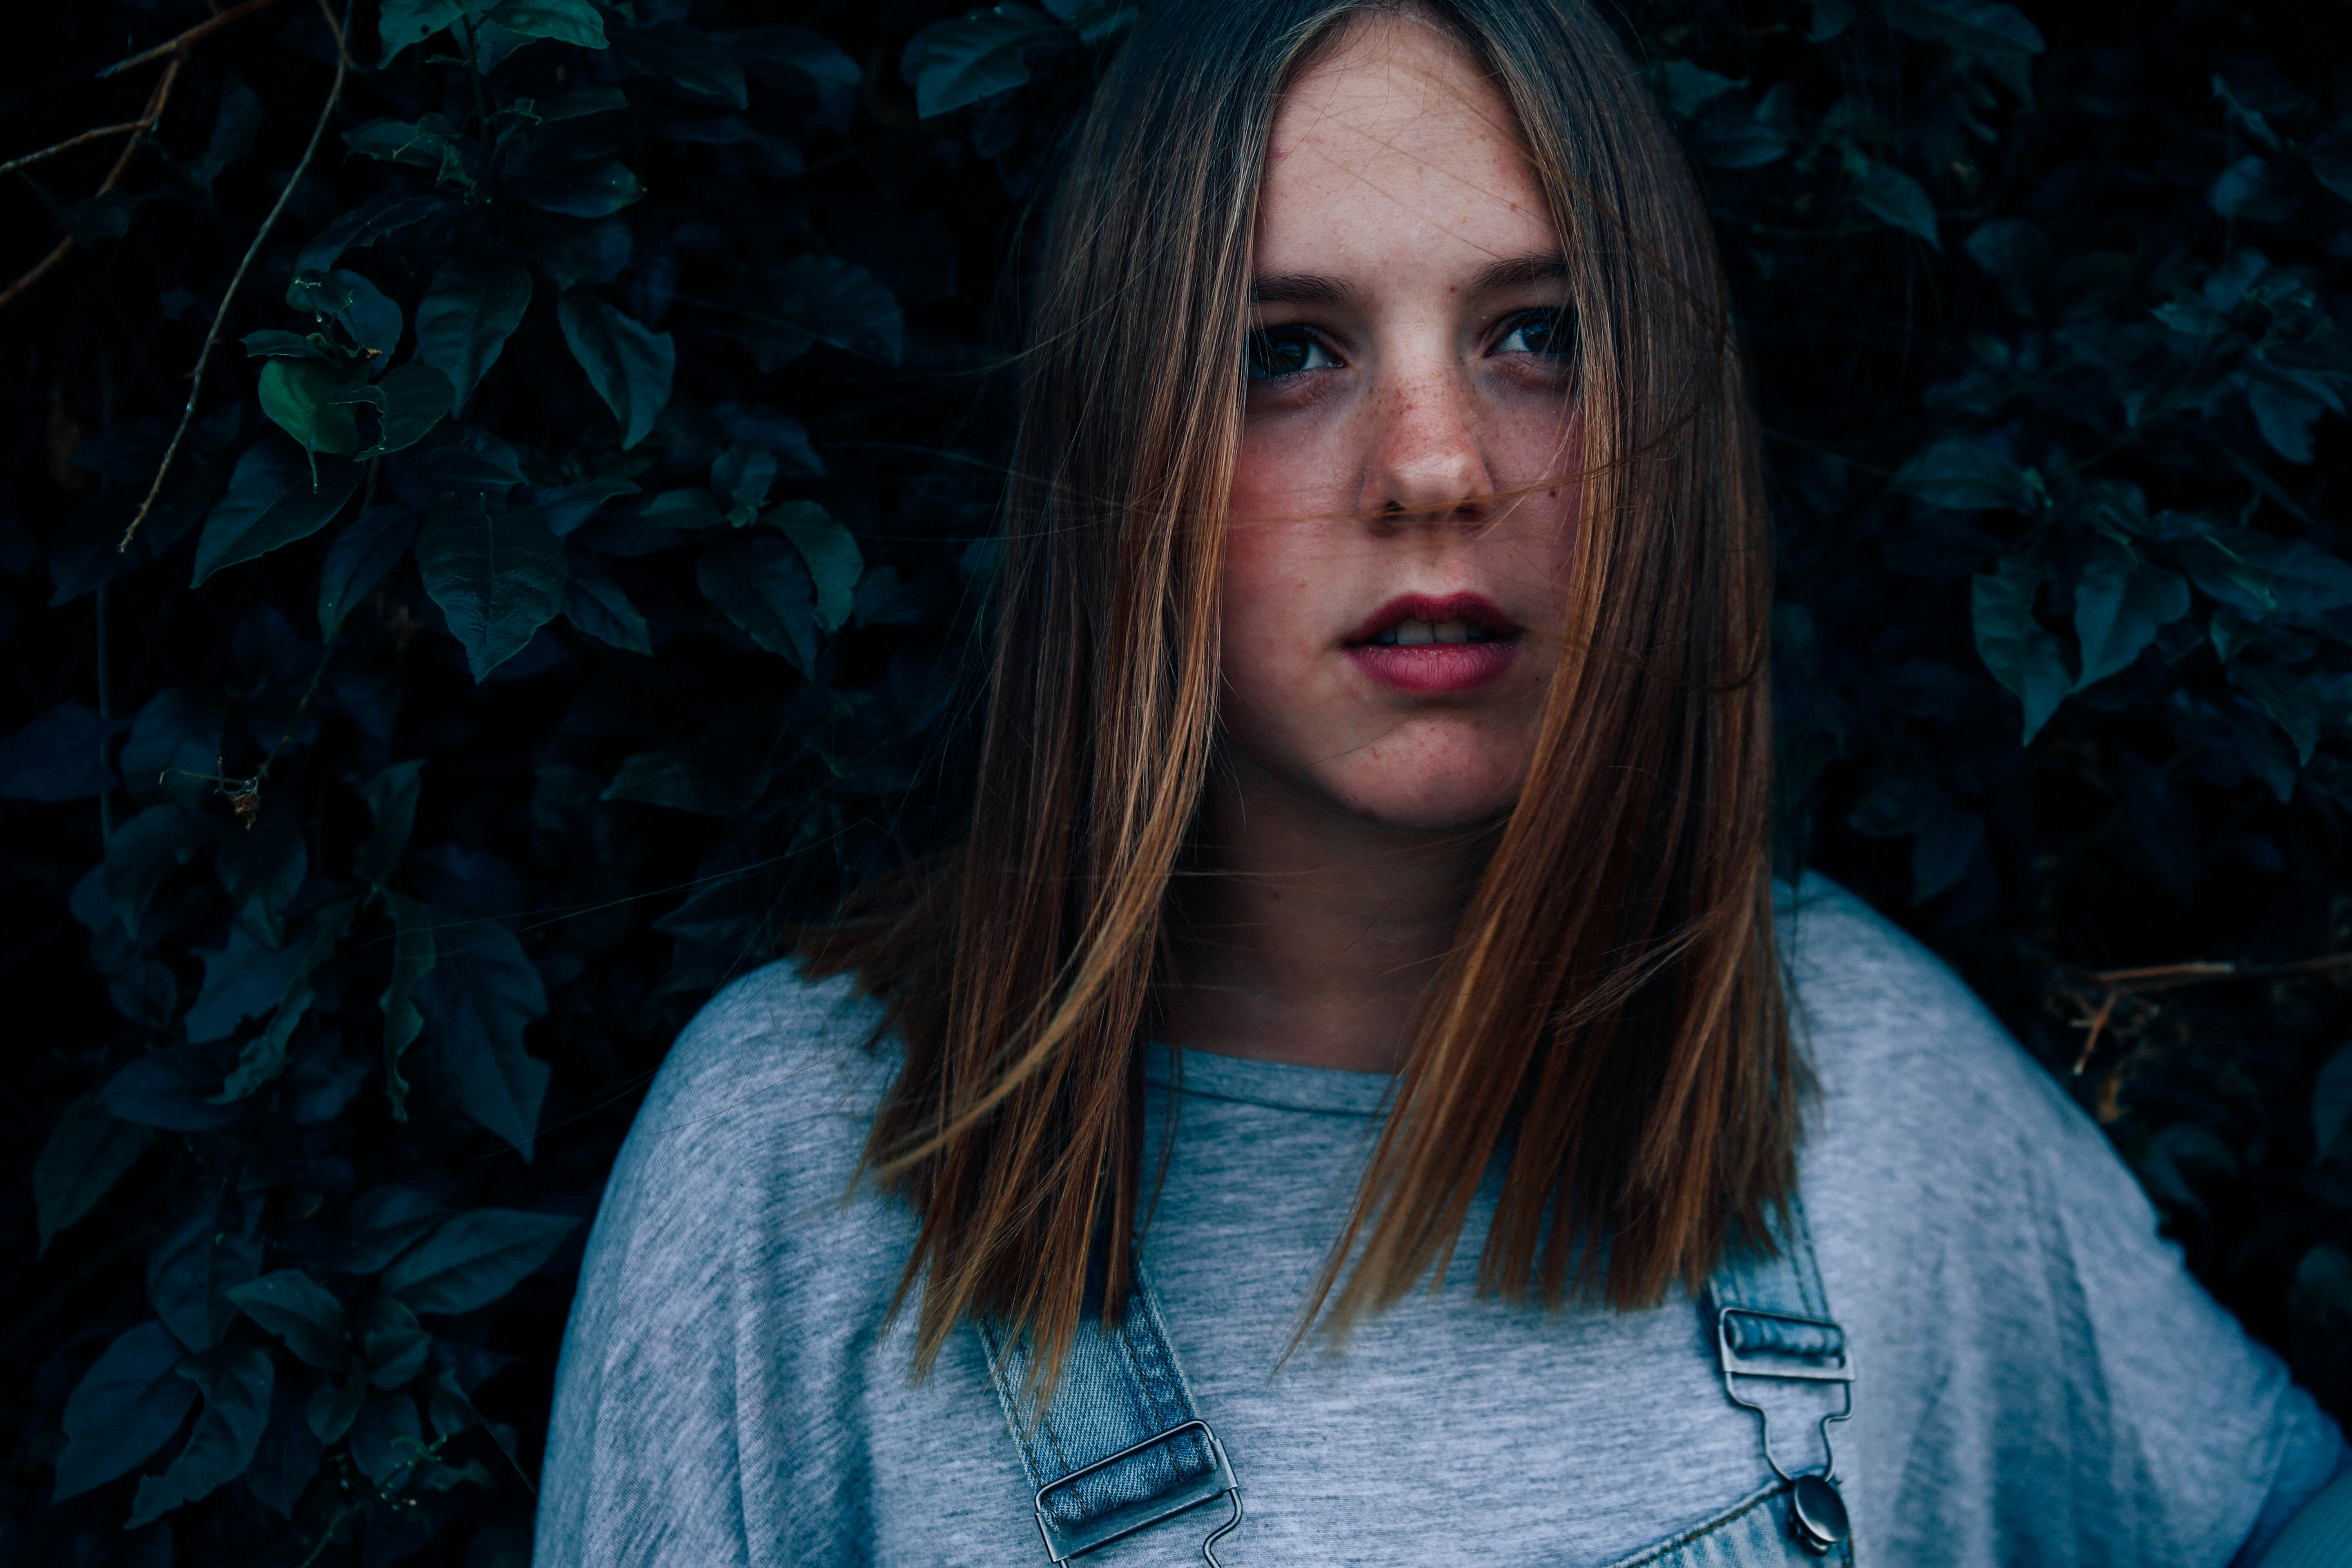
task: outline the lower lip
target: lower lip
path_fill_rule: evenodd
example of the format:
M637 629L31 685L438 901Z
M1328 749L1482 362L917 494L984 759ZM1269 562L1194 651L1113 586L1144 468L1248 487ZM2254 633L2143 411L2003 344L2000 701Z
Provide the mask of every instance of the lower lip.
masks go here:
M1371 679L1392 689L1416 695L1445 695L1468 691L1497 679L1512 664L1520 645L1515 639L1485 642L1443 643L1391 646L1358 645L1347 648L1347 656Z

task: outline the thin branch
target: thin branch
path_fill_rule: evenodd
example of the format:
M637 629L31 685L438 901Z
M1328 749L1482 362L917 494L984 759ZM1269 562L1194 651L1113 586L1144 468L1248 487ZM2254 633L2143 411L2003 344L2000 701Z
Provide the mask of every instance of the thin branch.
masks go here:
M168 54L182 55L199 39L254 12L274 4L277 0L247 0L242 4L210 17L167 41L99 71L96 78L103 79Z
M178 424L144 499L117 544L118 552L126 551L154 504L195 412L204 374L217 342L227 314L247 275L314 158L343 91L351 62L342 30L324 0L319 1L338 47L335 75L307 148L263 222L227 287L190 377L189 392Z
M147 127L152 121L143 119L118 124L94 128L43 149L0 163L0 176L63 153L86 142L114 135L136 132Z
M2084 1074L2119 1004L2142 995L2221 981L2279 978L2352 966L2352 952L2290 962L2263 964L2204 961L2096 972L2071 971L2068 976L2081 984L2058 987L2081 1014L2072 1024L2087 1033L2072 1069L2074 1077Z
M94 195L102 195L112 190L125 172L132 155L144 142L147 133L160 119L184 60L176 58L159 79L130 140ZM5 308L61 262L76 243L68 234L39 262L0 293L0 310Z

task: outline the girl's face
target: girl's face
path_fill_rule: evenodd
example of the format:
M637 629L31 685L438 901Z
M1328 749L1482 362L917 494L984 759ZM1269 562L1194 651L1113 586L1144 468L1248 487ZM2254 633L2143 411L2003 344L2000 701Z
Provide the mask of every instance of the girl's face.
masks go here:
M1247 399L1223 582L1223 722L1243 781L1281 784L1359 820L1401 829L1448 829L1486 821L1511 806L1527 772L1559 642L1575 530L1577 425L1570 402L1575 336L1560 242L1505 101L1454 45L1407 18L1361 23L1281 101L1258 214Z

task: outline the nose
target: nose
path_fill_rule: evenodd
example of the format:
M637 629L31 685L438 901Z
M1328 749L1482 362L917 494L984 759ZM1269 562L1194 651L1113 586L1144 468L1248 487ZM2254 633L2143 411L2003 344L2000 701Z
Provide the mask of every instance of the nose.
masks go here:
M1400 376L1376 393L1377 430L1360 507L1363 517L1376 524L1414 521L1483 521L1490 508L1494 488L1472 419L1473 396L1457 366L1429 364Z

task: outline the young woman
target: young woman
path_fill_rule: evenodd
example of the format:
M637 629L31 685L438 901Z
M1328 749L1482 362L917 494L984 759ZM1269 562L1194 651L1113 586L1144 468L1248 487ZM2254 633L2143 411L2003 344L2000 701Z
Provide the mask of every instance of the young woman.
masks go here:
M1937 963L1827 882L1774 892L1769 868L1768 555L1756 449L1704 213L1630 62L1580 0L1224 0L1155 6L1097 93L1041 233L981 779L963 847L709 1005L666 1064L610 1182L565 1347L540 1519L542 1564L1119 1563L2038 1563L2251 1562L2344 1464L2337 1429L2191 1281L2104 1141Z

